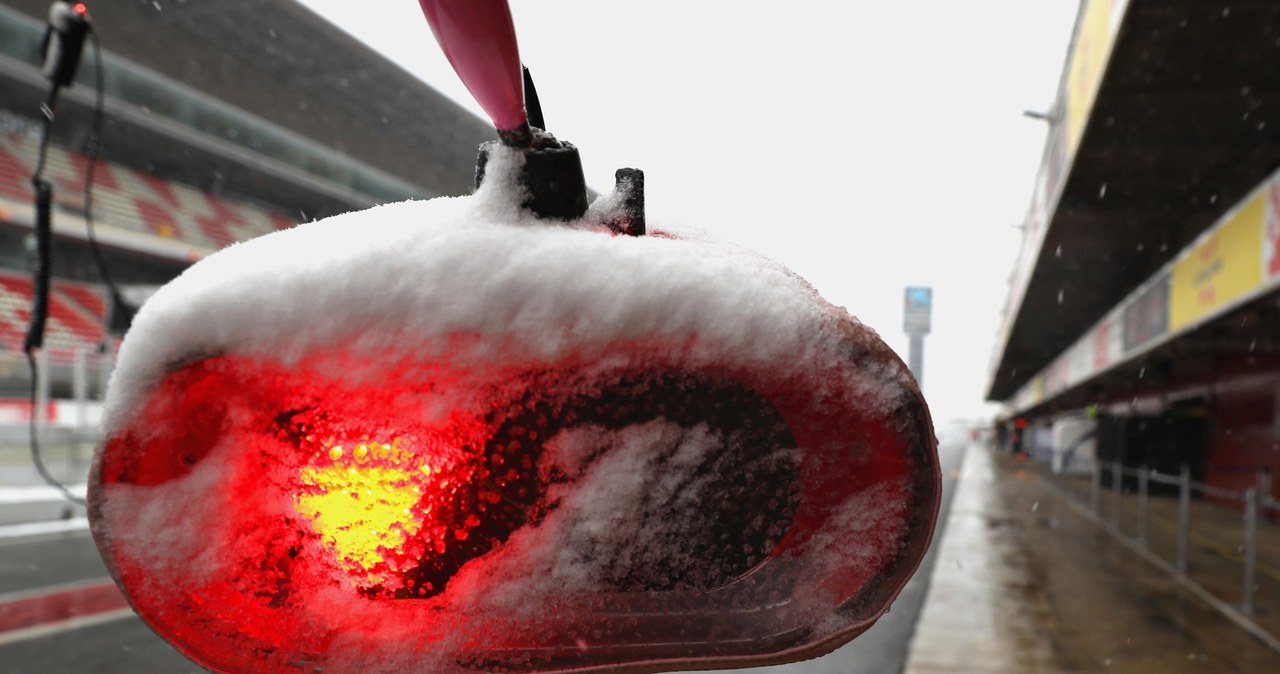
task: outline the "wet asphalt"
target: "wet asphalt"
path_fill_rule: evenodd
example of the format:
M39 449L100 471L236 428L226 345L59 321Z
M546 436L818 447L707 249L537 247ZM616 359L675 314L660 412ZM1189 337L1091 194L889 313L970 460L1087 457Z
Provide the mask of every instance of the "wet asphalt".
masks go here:
M1272 650L1143 556L1112 533L1077 500L1043 472L1011 456L977 446L967 452L945 534L935 548L939 557L905 670L907 674L1050 674L1084 672L1158 673L1163 674L1280 672L1280 652Z

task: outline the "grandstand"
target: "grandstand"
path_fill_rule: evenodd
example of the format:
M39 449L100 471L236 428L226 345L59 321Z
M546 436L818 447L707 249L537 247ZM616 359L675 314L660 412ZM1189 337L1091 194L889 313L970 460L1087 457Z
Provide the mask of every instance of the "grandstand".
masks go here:
M493 135L487 124L292 0L239 0L231 3L121 1L88 5L103 48L104 133L93 183L93 224L113 278L121 284L161 285L193 262L229 244L325 216L389 201L469 192L477 145ZM34 209L30 178L37 164L40 106L48 86L39 71L48 0L0 0L0 396L19 396L27 385L26 369L17 365L31 307ZM94 113L97 82L90 48L86 48L77 81L60 99L44 176L54 185L54 278L45 349L54 395L67 395L77 352L110 353L118 338L107 329L113 310L87 243L84 191L88 158L85 150Z
M156 253L170 252L187 258L197 259L227 245L296 224L295 220L278 211L213 195L183 184L109 162L102 162L94 171L94 215L107 240L129 247L130 236L139 249L154 248ZM29 181L37 162L38 139L32 136L0 134L0 198L6 213L13 214L27 210L35 197ZM56 206L60 212L74 219L78 230L82 229L84 183L88 158L82 154L54 146L49 148L45 172L55 187ZM157 237L170 244L156 242Z
M72 359L76 350L85 345L100 345L105 337L106 304L100 290L90 285L61 280L56 280L51 290L50 307L45 339L45 349L49 351L52 359L66 362ZM30 315L32 281L31 277L0 269L0 339L7 348L20 347Z

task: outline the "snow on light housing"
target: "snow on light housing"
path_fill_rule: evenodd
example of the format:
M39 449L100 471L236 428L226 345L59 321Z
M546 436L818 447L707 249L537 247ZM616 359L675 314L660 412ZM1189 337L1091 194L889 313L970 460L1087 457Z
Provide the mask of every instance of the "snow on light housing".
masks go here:
M935 446L926 407L904 366L870 330L822 300L788 271L743 251L701 238L613 236L598 209L570 227L528 221L497 181L471 197L384 206L271 235L211 256L157 294L142 310L122 348L90 486L93 531L107 564L143 619L188 656L212 670L551 672L630 667L627 672L737 666L797 659L828 651L871 626L914 571L931 537L939 492Z

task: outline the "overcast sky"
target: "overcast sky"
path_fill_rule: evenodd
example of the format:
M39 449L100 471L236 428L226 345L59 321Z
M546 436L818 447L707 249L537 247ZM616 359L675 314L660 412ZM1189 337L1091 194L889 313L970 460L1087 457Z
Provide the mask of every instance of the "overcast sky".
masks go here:
M994 408L981 403L1006 290L1046 135L1046 123L1022 117L1023 110L1047 110L1054 103L1079 0L1007 0L831 3L688 0L613 1L609 0L513 0L511 4L523 59L534 75L550 132L579 146L590 186L606 193L617 167L632 166L645 170L649 221L697 226L781 261L813 283L823 295L877 330L906 359L907 342L902 332L902 293L906 285L934 286L933 332L925 341L924 390L938 420L990 415ZM300 0L453 99L484 117L439 51L415 0Z

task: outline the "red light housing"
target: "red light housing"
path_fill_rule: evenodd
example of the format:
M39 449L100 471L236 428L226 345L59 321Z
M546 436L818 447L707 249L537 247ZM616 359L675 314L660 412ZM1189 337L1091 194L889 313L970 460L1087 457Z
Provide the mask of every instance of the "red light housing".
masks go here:
M935 443L926 406L904 365L869 329L819 298L795 276L737 250L670 237L637 238L548 226L427 226L449 202L421 202L344 216L255 240L205 259L147 303L122 347L88 495L94 534L107 565L143 620L206 669L225 672L303 669L458 672L664 671L774 663L821 655L865 630L883 613L918 565L932 534L940 490ZM292 297L265 311L212 282ZM367 250L351 241L355 218L390 220ZM613 272L571 287L589 265ZM438 261L420 262L442 238L449 244ZM691 276L679 292L662 284L683 273ZM528 256L545 241L557 256ZM360 274L333 274L337 263ZM727 294L769 301L733 301Z

